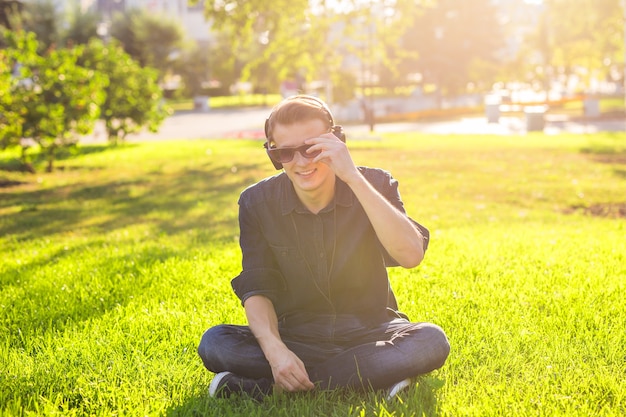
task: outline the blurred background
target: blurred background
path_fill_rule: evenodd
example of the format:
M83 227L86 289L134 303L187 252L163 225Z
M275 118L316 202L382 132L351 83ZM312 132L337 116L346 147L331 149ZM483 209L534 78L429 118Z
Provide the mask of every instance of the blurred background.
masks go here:
M602 114L623 114L625 95L626 0L272 0L0 0L0 24L13 31L22 29L36 33L39 52L85 44L95 38L107 42L118 42L139 65L156 69L162 93L174 110L206 110L220 106L272 105L283 97L299 92L313 94L329 101L343 121L403 120L425 113L487 111L493 105L493 119L503 112L523 111L519 105L545 104L593 117Z

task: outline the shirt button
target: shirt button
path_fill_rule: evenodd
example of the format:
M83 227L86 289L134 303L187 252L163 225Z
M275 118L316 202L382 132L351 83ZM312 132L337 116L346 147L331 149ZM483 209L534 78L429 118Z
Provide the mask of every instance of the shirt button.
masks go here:
M322 251L320 254L320 258L323 259L325 255Z

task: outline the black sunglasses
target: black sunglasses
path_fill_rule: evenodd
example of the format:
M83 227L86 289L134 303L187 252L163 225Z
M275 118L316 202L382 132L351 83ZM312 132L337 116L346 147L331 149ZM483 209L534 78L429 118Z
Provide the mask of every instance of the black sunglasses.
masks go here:
M298 152L303 156L308 159L314 158L320 154L322 150L318 150L308 153L308 149L315 145L305 145L307 144L296 147L272 148L267 149L269 155L271 159L278 163L287 163L291 161L294 157L295 153Z

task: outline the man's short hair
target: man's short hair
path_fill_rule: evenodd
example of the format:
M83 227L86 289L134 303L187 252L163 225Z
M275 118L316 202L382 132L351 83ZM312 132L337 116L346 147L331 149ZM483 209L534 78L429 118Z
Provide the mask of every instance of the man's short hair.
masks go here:
M265 127L265 134L269 143L273 142L272 134L276 124L287 125L291 125L298 122L318 119L328 124L329 132L334 125L333 117L327 105L321 100L313 96L305 95L296 95L288 98L276 105L266 120Z

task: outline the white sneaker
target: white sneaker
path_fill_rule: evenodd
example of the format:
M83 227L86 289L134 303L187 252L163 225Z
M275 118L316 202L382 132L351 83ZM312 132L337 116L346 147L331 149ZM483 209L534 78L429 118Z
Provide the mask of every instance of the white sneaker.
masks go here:
M245 394L256 400L260 401L272 391L272 383L270 379L266 378L257 380L236 375L231 372L226 371L216 374L213 378L209 386L208 391L209 395L214 398L227 398L233 395L238 395Z
M391 386L388 392L387 397L387 401L391 401L392 400L401 392L407 388L411 385L411 379L405 379Z
M221 384L222 380L229 375L234 375L230 372L222 372L217 374L213 377L213 378L209 386L208 390L210 397L216 398L218 394L218 391L225 385Z

